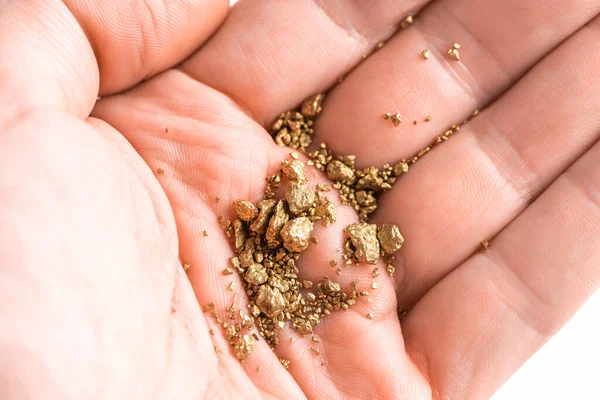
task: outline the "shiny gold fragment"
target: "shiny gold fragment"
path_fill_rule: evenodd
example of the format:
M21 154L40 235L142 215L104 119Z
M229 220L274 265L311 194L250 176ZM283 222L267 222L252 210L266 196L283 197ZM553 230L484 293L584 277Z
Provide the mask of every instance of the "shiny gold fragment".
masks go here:
M250 222L255 219L259 215L259 211L250 201L244 200L236 200L233 204L235 210L241 221Z
M313 223L308 217L299 217L287 222L281 230L281 236L284 243L284 247L289 251L294 252L303 252L309 245L310 238L313 230Z
M274 213L269 222L269 225L266 232L266 237L269 247L275 247L281 242L280 235L281 230L288 221L289 217L287 210L287 203L283 200L279 200L275 208Z
M256 304L264 314L271 318L272 318L281 313L285 308L285 300L282 294L276 289L272 288L268 285L262 285L259 289L257 298L256 299Z
M319 93L321 94L316 94L308 98L303 102L302 106L301 111L304 116L312 118L318 115L322 110L322 105L325 98L325 94Z
M269 221L270 217L274 210L276 205L276 201L271 199L266 199L258 202L258 207L260 210L258 215L250 225L250 230L257 233L264 233L267 228Z
M302 212L306 211L311 208L316 199L315 193L304 185L300 185L293 182L286 186L285 192L290 212L295 215L301 214Z
M287 177L289 181L300 184L304 184L308 179L306 173L304 169L304 165L301 161L297 160L287 161L289 160L283 160L281 166L283 174Z
M316 208L313 216L323 221L323 226L327 227L332 223L336 222L337 214L337 210L335 206L329 199L325 198L319 204Z
M377 229L376 225L362 222L353 224L345 228L345 231L348 235L355 249L354 256L360 262L365 262L369 264L376 264L379 258L380 247L377 238Z
M377 231L377 235L381 248L385 254L393 254L399 250L402 246L404 242L404 239L397 225L391 224L383 224L378 227Z
M253 263L250 267L247 268L244 279L248 282L254 285L260 285L264 283L268 280L268 275L266 270L263 265L257 263Z
M237 339L233 344L234 348L234 352L238 360L242 361L248 358L254 349L254 338L250 335L243 335Z
M354 179L355 174L353 169L345 164L339 160L332 160L327 166L327 174L328 178L334 181L343 181L348 182Z

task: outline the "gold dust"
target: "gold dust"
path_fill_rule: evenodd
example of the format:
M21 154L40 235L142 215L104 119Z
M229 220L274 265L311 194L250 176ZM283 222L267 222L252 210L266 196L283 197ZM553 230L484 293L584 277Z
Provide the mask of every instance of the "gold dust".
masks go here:
M213 336L215 335L215 330L211 328L209 331L210 335Z
M373 289L374 290L379 288L378 284L376 282L372 282L371 285L371 289Z
M168 134L170 134L170 128L166 127L168 128L165 128L165 132Z
M374 313L370 312L366 314L366 318L369 319L373 319L375 317Z
M320 338L316 337L317 336L312 336L312 338L311 338L313 342L319 343L321 342Z
M337 260L333 259L331 260L330 260L329 264L333 267L337 266L338 263Z
M219 203L221 199L220 197L216 197L215 199L215 203Z
M447 53L450 58L456 61L460 61L460 55L458 49L454 48L450 48Z
M481 250L485 251L489 249L490 243L488 240L483 240L482 242L481 240L480 246Z
M280 358L280 362L284 367L284 368L288 369L291 362L291 361L286 359Z
M376 49L381 49L383 46L384 48L385 42L382 41L380 42L376 45Z
M313 244L318 245L318 240L316 238L312 237L311 236L310 240Z
M454 49L458 49L457 50L461 48L461 45L460 44L455 42L455 44L454 42L452 46Z
M338 267L337 269L336 267L336 274L338 275L342 275L342 269Z
M377 267L373 269L372 275L374 278L379 276L380 272L379 273L379 268Z
M402 122L402 118L400 113L392 114L388 112L383 115L383 119L386 120L390 120L394 126L394 127L398 127L401 123Z
M291 158L295 160L298 160L299 156L300 155L296 152L291 152L293 153L290 153Z
M256 369L257 372L260 372L261 370L261 366L257 366Z
M235 289L235 285L233 281L228 285L228 288L230 291L234 291Z
M157 168L156 173L159 175L163 175L165 173L164 169L160 168Z
M432 116L430 115L425 118L425 122L428 122L432 120Z
M314 353L314 354L318 356L319 354L320 356L320 352L319 349L318 349L314 347L310 347L310 351Z
M395 267L393 265L389 264L386 266L386 270L390 277L394 277L395 273Z
M207 237L208 235L208 233L205 229L203 232L203 236Z
M428 60L430 58L431 54L429 50L428 49L424 49L421 53L422 57L426 60Z
M413 24L414 20L412 15L408 15L400 24L400 28L403 29L405 29L409 27Z
M185 273L187 273L191 267L191 265L189 264L184 264L182 265Z

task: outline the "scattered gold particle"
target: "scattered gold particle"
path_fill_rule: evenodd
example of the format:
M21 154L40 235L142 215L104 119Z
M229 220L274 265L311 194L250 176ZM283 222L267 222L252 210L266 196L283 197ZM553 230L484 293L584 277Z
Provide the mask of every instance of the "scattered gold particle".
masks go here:
M477 109L473 111L472 116L473 117L477 117L475 116L479 115L480 111L481 110Z
M325 94L317 94L310 97L303 102L301 110L302 114L307 117L314 117L319 114L322 110L322 105L325 98Z
M460 59L460 55L458 49L452 48L450 49L449 49L447 53L450 58L454 60L459 61Z
M432 120L432 116L430 115L425 118L425 122L428 122Z
M215 353L218 353L216 354L220 353L220 349L216 346L214 346L214 349Z
M303 283L303 287L307 289L311 288L313 286L313 282L309 280L304 280Z
M386 270L390 277L394 277L395 273L395 267L393 265L389 264L386 266Z
M310 348L311 352L312 352L316 355L318 355L316 356L320 355L320 353L319 349L315 348L316 347L312 347Z
M220 203L218 202L222 199L220 197L216 197L215 199L215 203Z
M260 372L261 370L261 366L257 366L256 369L257 372Z
M409 27L413 24L413 17L412 15L408 15L400 24L400 28L403 29L405 29Z
M209 331L210 335L214 336L215 334L215 330L211 328Z
M223 276L224 275L230 275L234 273L232 268L230 267L228 267L226 268L222 271Z
M322 342L321 341L320 338L316 337L317 336L312 336L312 341L318 343Z
M177 310L176 306L172 305L171 310L172 313L175 313Z
M156 168L158 169L156 171L158 175L163 175L165 173L164 169L160 168Z
M292 361L285 359L281 358L279 359L281 364L287 369L288 369L291 362Z
M203 236L207 237L208 235L208 233L205 229L203 232Z
M393 124L396 128L397 127L401 124L402 120L401 114L399 113L397 113L393 115L391 113L387 113L382 117L386 120L390 120Z
M291 152L290 155L292 159L297 160L298 160L299 156L300 155L296 152Z
M212 311L216 308L215 307L214 303L210 303L203 306L203 312Z
M481 249L484 251L488 250L490 243L489 241L485 240L483 240L480 244Z
M338 275L342 275L342 269L338 267L337 269L336 267L336 274Z
M454 49L458 49L457 50L461 48L461 45L460 44L455 42L456 43L452 43L454 44L452 45Z
M187 273L191 267L191 265L189 264L183 264L184 273L185 272Z
M233 281L228 285L228 289L231 291L234 291L235 289L235 285Z
M381 49L383 46L384 48L385 42L382 41L380 42L376 45L376 49Z
M367 298L367 303L372 304L374 300L371 298Z
M378 277L380 273L379 268L377 267L375 267L372 273L373 278L374 277Z
M312 237L311 236L310 240L313 244L317 245L318 244L318 240L316 238Z
M333 259L331 260L329 261L331 262L329 262L332 267L338 266L336 265L338 264L337 260Z
M366 318L369 319L373 319L374 317L374 313L370 312L366 314Z
M168 135L170 132L170 128L166 127L168 128L165 128L165 131Z
M254 338L250 335L244 335L237 338L233 344L235 356L241 361L245 360L250 354L254 349Z
M304 151L311 144L314 133L313 128L313 120L322 110L322 105L325 98L325 94L317 94L310 97L304 101L299 111L289 111L281 114L271 128L271 133L276 143L282 146L286 146Z
M375 290L376 288L377 290L379 286L378 285L376 282L372 282L371 285L371 289Z
M422 57L426 60L428 60L429 59L431 55L429 50L428 49L424 49L421 53Z

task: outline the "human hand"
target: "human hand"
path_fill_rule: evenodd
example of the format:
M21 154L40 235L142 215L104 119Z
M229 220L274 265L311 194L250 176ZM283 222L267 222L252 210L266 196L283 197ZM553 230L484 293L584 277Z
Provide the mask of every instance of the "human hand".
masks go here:
M597 288L600 280L600 171L598 167L600 124L600 78L596 66L600 60L600 4L592 1L526 1L425 0L363 2L242 0L217 31L228 10L227 0L102 2L0 1L1 228L0 329L2 398L303 398L486 398L554 333ZM232 301L227 286L233 278L220 275L232 252L217 223L217 215L231 215L232 200L259 198L266 177L290 151L276 146L264 129L280 112L295 107L303 98L332 86L382 40L391 36L404 16L426 6L412 27L397 34L331 91L316 127L316 142L325 141L337 154L356 154L359 166L378 165L412 155L448 126L467 118L475 108L488 107L458 134L423 158L382 197L374 221L397 223L408 240L396 259L396 280L381 276L371 304L361 302L346 312L334 313L315 328L321 351L318 357L310 351L310 340L282 341L275 355L262 340L244 365L235 360L221 333L208 334L215 322L203 316L199 305L213 302L222 310ZM339 205L338 223L316 233L319 240L300 260L301 275L311 280L333 272L328 263L343 242L342 228L357 219L353 210ZM371 268L357 267L334 278L345 286L354 280L371 281ZM397 130L380 117L383 113L401 111L409 119ZM446 57L444 51L454 42L462 43L460 63ZM494 237L489 251L473 254L481 240ZM410 310L400 326L397 308ZM311 184L327 180L313 170ZM291 360L288 371L279 363L278 356ZM433 54L427 61L419 55L425 47ZM180 262L192 265L186 276ZM295 335L285 327L282 338Z

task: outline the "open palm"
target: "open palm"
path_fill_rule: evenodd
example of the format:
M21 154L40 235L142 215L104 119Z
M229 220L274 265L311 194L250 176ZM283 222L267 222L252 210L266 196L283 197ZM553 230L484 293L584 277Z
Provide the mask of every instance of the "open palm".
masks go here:
M178 1L37 1L0 0L0 253L3 264L0 273L0 392L3 398L402 398L486 398L552 335L598 287L600 280L600 146L595 144L600 136L600 3L592 0L478 1L474 0L280 1L243 0L228 13L227 0ZM488 107L453 138L422 159L382 199L373 220L399 224L407 242L395 260L396 276L375 278L380 287L347 311L334 313L315 327L316 342L284 327L276 354L261 340L245 364L236 360L216 324L199 306L213 301L219 311L231 303L230 281L240 288L238 277L221 275L232 251L216 220L219 215L232 217L231 202L237 199L259 200L266 176L273 173L290 150L276 146L265 130L280 112L293 108L307 96L333 86L345 74L345 79L332 89L315 129L317 142L326 141L336 154L356 154L358 166L380 165L410 156L451 125L466 119L475 108ZM355 211L337 201L339 222L314 232L320 243L304 253L299 263L304 280L330 276L346 287L357 278L365 285L373 280L371 268L353 266L337 277L328 260L341 258L343 227L357 219ZM406 120L397 130L380 116L386 112L401 112ZM399 21L421 9L413 27L396 33ZM460 63L444 53L454 41L462 43ZM386 45L355 68L379 41L390 38ZM494 237L489 251L476 253L478 242ZM310 185L328 181L312 168ZM397 310L410 310L401 325ZM432 55L427 61L419 53L427 47ZM292 361L287 370L278 358ZM186 275L181 263L192 265Z

